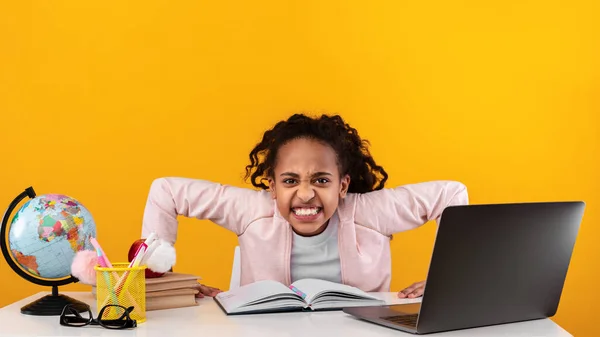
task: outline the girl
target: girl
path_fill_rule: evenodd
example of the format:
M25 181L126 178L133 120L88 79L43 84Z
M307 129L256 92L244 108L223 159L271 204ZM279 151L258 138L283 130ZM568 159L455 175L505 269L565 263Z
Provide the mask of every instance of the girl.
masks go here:
M144 214L142 234L144 238L153 230L163 239L175 244L179 215L209 220L237 234L241 253L241 285L265 279L275 280L287 285L301 278L317 278L358 287L364 291L389 291L391 273L390 238L394 233L416 228L431 220L438 220L445 207L469 203L464 184L450 181L435 181L384 189L387 173L375 163L368 150L368 142L360 138L356 130L345 123L340 116L322 116L316 119L297 113L265 132L262 140L250 153L250 163L246 168L246 176L258 190L229 186L202 180L182 178L159 178L152 182ZM416 297L422 295L425 285L423 280L397 293L399 297ZM220 290L200 285L201 295L215 296Z

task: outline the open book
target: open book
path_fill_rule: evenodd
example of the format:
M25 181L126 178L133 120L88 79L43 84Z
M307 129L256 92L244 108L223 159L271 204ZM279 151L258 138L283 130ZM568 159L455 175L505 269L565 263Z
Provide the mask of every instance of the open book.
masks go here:
M384 305L386 302L355 287L316 279L303 279L295 282L289 287L275 281L269 280L259 281L216 295L214 299L226 314L242 314L290 311L325 310L340 310L345 307L358 306Z

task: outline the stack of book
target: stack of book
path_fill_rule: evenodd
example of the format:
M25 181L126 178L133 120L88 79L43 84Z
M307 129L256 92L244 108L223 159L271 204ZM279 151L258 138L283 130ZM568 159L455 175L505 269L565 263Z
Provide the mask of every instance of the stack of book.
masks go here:
M172 272L166 272L163 276L155 278L146 278L146 311L168 309L193 306L197 305L195 296L199 291L197 288L200 277L195 275ZM96 295L96 287L92 285L92 294Z
M172 272L166 272L163 276L156 278L152 278L146 279L146 311L185 307L198 305L194 296L199 292L198 287L200 277L194 275Z

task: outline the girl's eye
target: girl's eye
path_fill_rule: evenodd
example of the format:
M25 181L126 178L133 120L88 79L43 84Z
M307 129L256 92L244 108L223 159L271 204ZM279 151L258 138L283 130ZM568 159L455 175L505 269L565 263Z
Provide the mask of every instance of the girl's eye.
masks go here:
M319 184L325 184L329 182L329 180L325 178L317 178L315 181Z
M283 182L285 184L294 184L295 182L295 180L290 178L288 179L284 179Z

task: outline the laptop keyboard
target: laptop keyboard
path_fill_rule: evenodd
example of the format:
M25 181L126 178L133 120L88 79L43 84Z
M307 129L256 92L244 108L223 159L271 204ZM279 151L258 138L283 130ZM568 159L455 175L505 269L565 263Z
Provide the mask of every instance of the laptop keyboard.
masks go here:
M411 314L409 315L401 315L395 316L381 317L381 319L399 324L415 327L417 322L418 314Z

